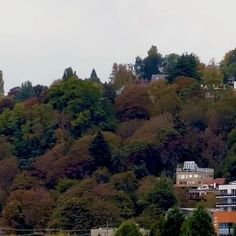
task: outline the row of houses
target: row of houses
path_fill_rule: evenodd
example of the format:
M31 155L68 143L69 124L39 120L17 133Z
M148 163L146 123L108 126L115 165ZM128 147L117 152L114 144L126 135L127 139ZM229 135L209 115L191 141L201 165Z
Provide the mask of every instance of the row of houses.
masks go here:
M225 178L220 178L214 179L214 169L208 168L199 168L194 161L188 161L184 162L183 166L176 169L176 188L186 188L189 199L193 199L197 200L202 198L209 194L214 194L216 201L215 208L211 209L210 210L215 228L218 235L232 235L233 231L233 225L236 224L236 181L225 184Z

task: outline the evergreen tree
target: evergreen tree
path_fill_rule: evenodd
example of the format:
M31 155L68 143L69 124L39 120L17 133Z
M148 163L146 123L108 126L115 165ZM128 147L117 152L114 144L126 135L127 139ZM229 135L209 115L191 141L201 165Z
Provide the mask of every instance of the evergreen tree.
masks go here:
M101 131L99 131L94 139L91 143L89 149L90 155L95 158L95 163L97 167L101 167L108 166L111 158L111 152L109 144L106 141Z
M76 75L72 68L70 67L69 67L65 69L63 75L62 80L66 80L69 79L75 75Z
M96 69L93 69L90 76L89 80L93 82L95 82L99 84L101 83L101 82L98 76L97 75L96 71L94 70Z
M200 74L198 70L199 65L200 63L198 57L193 54L182 54L177 60L175 64L171 70L168 76L169 80L172 81L176 78L180 76L184 76L197 79L199 80L200 78Z
M170 180L164 177L162 177L154 186L154 187L151 192L149 192L148 196L148 200L150 203L151 204L159 208L161 212L167 211L167 210L175 205L177 201L175 194L173 190L173 186Z
M4 94L4 87L3 74L1 70L0 73L0 96L3 96Z
M111 83L106 83L105 81L105 84L103 86L103 97L107 99L113 104L114 104L116 95L115 91Z
M152 225L149 236L163 236L164 234L164 230L166 226L166 220L164 216L161 216L159 220L156 223Z
M32 82L28 81L24 82L23 82L20 88L20 92L19 93L16 97L16 99L20 101L24 101L35 96L36 95L34 89L33 84L32 86Z
M159 74L161 71L162 60L162 56L158 51L156 46L152 46L149 50L148 52L148 56L143 60L144 66L143 65L144 73L144 79L147 80L151 80L152 75L155 74Z
M169 211L167 215L165 224L163 232L163 236L179 236L180 234L181 228L184 221L184 215L178 208L174 208Z
M193 213L186 222L183 227L182 233L181 236L215 236L216 234L213 226L211 217L205 209L201 206L199 206Z

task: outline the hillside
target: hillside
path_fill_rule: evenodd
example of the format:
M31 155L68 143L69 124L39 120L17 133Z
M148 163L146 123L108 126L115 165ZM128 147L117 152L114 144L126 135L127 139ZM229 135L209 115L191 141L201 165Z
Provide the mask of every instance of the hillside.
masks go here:
M80 79L70 67L66 69L62 79L56 81L49 87L41 85L33 86L29 80L18 87L12 88L7 94L0 97L0 201L3 223L6 227L22 228L88 229L108 223L115 226L124 220L133 218L143 226L150 227L165 211L179 203L173 187L176 167L185 161L195 161L199 166L215 168L215 177L226 177L228 181L234 180L236 173L236 123L236 93L229 82L236 76L236 50L230 51L218 66L213 60L209 65L202 64L195 54L172 55L162 56L153 45L145 59L137 57L134 66L114 63L109 83L102 83L94 69L89 79Z

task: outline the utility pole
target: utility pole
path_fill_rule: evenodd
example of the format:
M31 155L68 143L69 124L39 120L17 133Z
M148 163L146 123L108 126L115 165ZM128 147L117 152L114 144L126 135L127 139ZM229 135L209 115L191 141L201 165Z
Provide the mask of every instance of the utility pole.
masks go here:
M106 224L107 228L107 236L108 236L109 229L108 224L108 219L107 222L107 226Z

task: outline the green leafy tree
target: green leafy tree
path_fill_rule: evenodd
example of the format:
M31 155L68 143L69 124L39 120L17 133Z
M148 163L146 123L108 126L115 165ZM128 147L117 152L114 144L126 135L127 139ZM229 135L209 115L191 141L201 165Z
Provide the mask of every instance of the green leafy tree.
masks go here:
M122 223L120 227L119 227L115 233L115 236L141 236L141 232L140 234L138 226L134 223L136 222L131 221L127 221L123 223Z
M193 213L186 222L183 227L183 229L181 235L182 236L198 236L202 235L207 236L215 236L216 234L214 230L211 217L207 211L201 206L199 206Z
M69 189L74 186L78 183L77 180L69 179L63 178L65 179L60 179L57 184L56 189L59 193L63 193L65 192Z
M135 175L132 171L128 171L128 172L121 173L113 175L110 182L117 190L122 191L123 191L128 194L132 194L133 193L137 190L138 186L138 181L135 176Z
M70 197L72 198L67 198L62 201L54 211L52 217L51 223L50 223L52 227L57 227L57 228L66 230L67 229L88 229L93 225L91 217L91 212L90 214L89 209L88 202L84 199L78 198L74 198Z
M5 206L3 215L3 219L6 224L11 227L19 229L30 229L46 227L48 223L55 203L53 199L49 193L43 189L37 189L33 190L21 190L13 191L7 200L6 206Z
M28 172L24 171L16 175L11 187L13 191L21 189L25 190L34 189L38 187L39 187L39 183L37 179L37 178L30 176L30 174Z
M24 118L20 127L15 130L14 140L15 150L15 155L19 158L22 168L26 169L30 168L31 164L37 156L44 154L46 150L50 148L54 145L56 141L55 134L55 130L57 123L57 119L56 112L52 108L51 104L43 104L39 105L35 105L29 109L26 109L24 113L24 117L20 117L21 119ZM17 117L16 112L14 108L13 115ZM18 127L17 123L13 124Z
M216 64L214 60L211 60L209 64L203 69L202 74L203 79L203 83L207 85L219 85L223 84L223 74L220 69L218 65Z
M97 167L103 167L108 166L110 165L111 153L110 147L109 145L104 138L101 131L98 131L97 135L91 143L89 148L90 154L93 158L94 156L95 163Z
M115 89L117 90L121 89L126 86L128 86L135 83L136 82L136 78L133 72L133 68L128 64L120 64L114 63L112 69L112 71L110 77L110 81Z
M86 81L73 77L69 78L71 79L64 80L57 83L52 86L49 90L48 94L49 98L49 102L53 105L53 107L61 112L65 113L67 118L69 122L69 129L75 137L81 136L84 133L90 129L95 129L96 127L110 129L114 129L114 123L110 121L111 117L109 116L111 113L110 109L108 112L107 106L104 105L102 101L102 89L97 84L87 80Z

